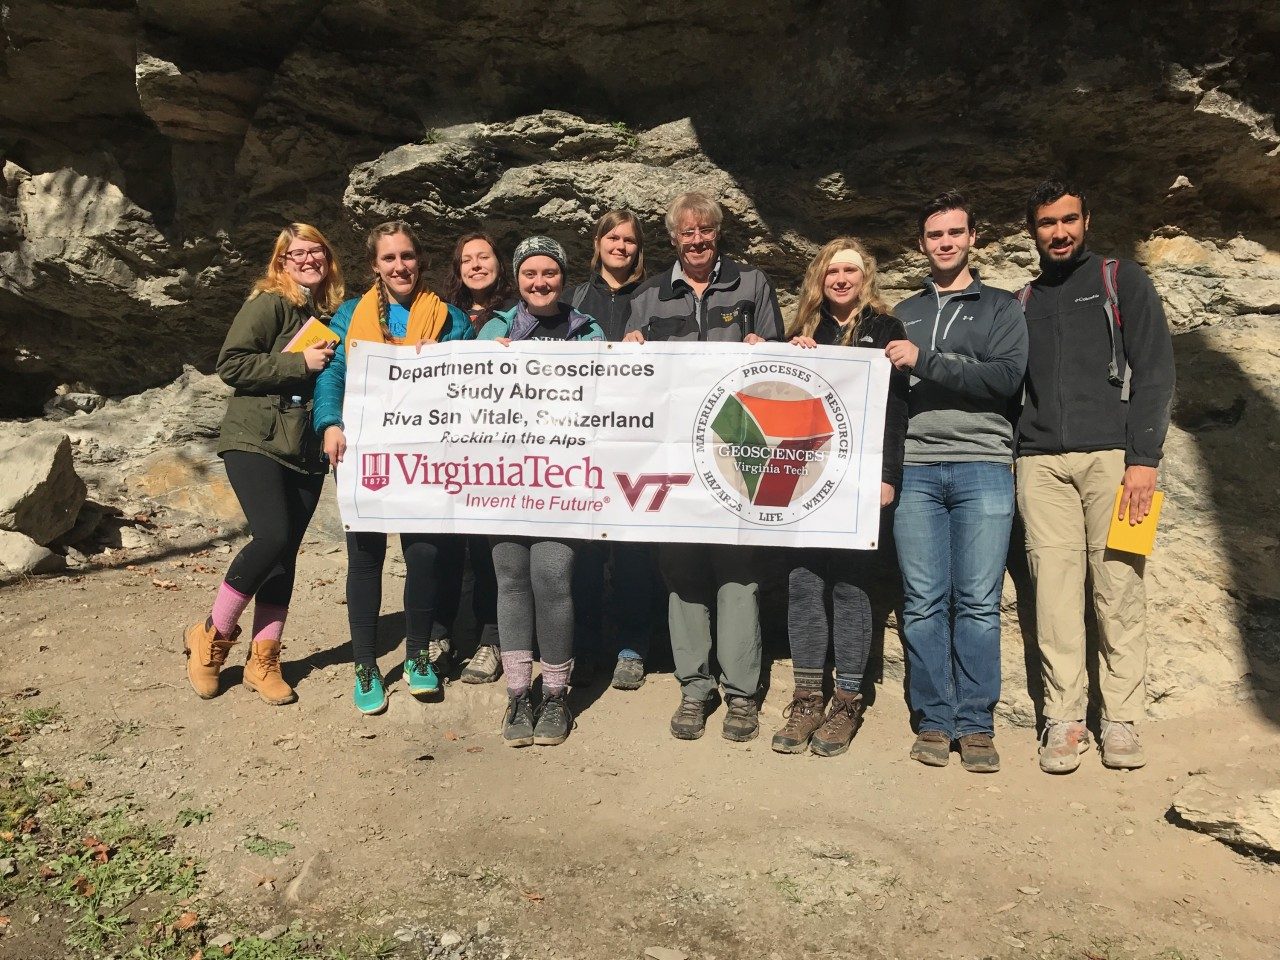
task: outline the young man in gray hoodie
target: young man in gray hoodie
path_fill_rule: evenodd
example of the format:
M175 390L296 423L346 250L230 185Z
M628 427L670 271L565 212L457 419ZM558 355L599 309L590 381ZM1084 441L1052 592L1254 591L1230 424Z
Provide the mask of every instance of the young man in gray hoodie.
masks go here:
M1000 598L1014 508L1013 458L1014 410L1027 363L1028 337L1023 312L1013 294L983 284L967 261L977 233L967 199L952 191L930 201L920 213L918 244L931 266L923 290L899 304L894 313L903 323L909 339L890 342L884 353L897 368L912 373L903 483L893 525L904 589L902 631L909 667L909 701L918 722L918 735L909 755L931 767L948 764L952 741L958 741L963 767L974 772L995 772L1000 764L993 740L993 711L1000 693Z

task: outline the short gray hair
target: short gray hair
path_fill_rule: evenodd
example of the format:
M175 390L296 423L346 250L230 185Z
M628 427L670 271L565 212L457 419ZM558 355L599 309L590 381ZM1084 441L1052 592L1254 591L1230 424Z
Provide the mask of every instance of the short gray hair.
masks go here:
M698 222L719 229L723 221L723 211L720 205L714 200L700 192L686 192L673 199L666 210L665 223L668 234L675 238L681 218L688 213L693 214Z

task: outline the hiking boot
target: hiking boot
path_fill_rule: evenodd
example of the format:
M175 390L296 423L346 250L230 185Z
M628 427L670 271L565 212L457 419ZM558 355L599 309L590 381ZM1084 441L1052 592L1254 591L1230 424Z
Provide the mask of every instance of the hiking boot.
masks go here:
M722 734L725 739L738 742L750 741L759 734L759 705L754 697L728 697L726 714L722 725Z
M440 689L440 681L429 660L429 651L421 649L415 657L406 659L403 670L404 677L410 694L417 696L429 695L438 693Z
M949 763L951 738L948 734L937 730L921 730L918 735L910 751L910 758L929 766L944 767Z
M958 737L962 767L968 771L978 773L993 773L999 770L1000 760L991 735L986 733L971 733Z
M530 694L526 692L517 697L510 697L503 722L502 735L505 744L512 747L524 747L534 743L534 717Z
M257 692L263 701L271 705L282 705L294 702L297 698L294 691L283 678L280 663L281 643L277 640L255 640L250 645L249 654L244 667L242 681L245 686Z
M370 715L382 713L387 708L387 699L383 679L376 666L370 667L359 663L355 668L355 680L353 697L356 707L362 714Z
M1101 759L1104 766L1113 769L1137 769L1145 766L1146 760L1134 723L1129 722L1109 721L1103 720L1102 725L1100 747Z
M614 689L625 690L636 690L643 686L645 679L645 673L644 662L638 658L620 657L616 664L611 681L611 685Z
M712 700L700 700L682 697L681 703L671 719L669 727L674 738L685 740L695 740L700 738L705 730L706 718L713 708Z
M862 722L865 705L861 693L850 693L837 689L830 704L826 718L811 740L810 747L811 752L817 755L827 757L837 756L846 752Z
M811 736L823 724L823 697L820 691L803 694L797 690L791 702L784 708L783 716L787 723L772 738L771 747L776 752L787 754L803 753L808 749Z
M538 711L536 724L533 733L533 743L540 745L558 745L567 739L572 723L571 714L565 702L566 693L562 692L545 697Z
M427 649L429 662L438 675L448 674L449 660L452 650L452 643L450 638L446 635L432 637L429 641Z
M187 672L191 685L200 698L209 699L217 696L219 689L219 674L231 647L239 637L241 630L237 625L229 639L219 634L209 620L191 625L184 633L184 650L187 660Z
M1090 748L1090 736L1083 720L1069 721L1047 719L1041 740L1039 751L1039 765L1042 771L1049 773L1068 773L1077 769L1080 763L1080 756Z
M499 679L502 674L502 666L498 646L485 644L478 647L461 675L462 682L471 684L490 683Z

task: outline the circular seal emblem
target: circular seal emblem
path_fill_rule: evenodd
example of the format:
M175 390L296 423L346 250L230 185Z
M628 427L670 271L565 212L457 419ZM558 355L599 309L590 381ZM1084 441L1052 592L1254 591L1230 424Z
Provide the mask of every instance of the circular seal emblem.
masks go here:
M770 526L786 525L814 512L834 494L851 466L852 434L850 416L833 386L809 369L784 361L753 362L720 380L705 396L694 422L694 456L700 479L719 504L751 524Z

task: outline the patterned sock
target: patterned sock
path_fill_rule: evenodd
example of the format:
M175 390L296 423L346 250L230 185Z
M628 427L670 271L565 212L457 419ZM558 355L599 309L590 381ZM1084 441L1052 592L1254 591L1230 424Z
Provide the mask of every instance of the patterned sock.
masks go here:
M835 681L836 688L841 691L850 694L857 694L861 692L862 678L861 674L844 673L837 670Z
M270 641L278 642L281 638L288 611L288 607L265 603L257 601L254 608L253 633L253 642Z
M810 695L816 693L820 694L822 690L824 670L823 668L805 668L793 666L793 672L796 696Z
M224 581L221 585L216 596L210 616L213 626L223 638L230 638L241 616L252 598L237 591Z
M522 696L528 692L532 682L533 655L531 650L501 652L501 658L509 696L514 697Z
M544 696L561 696L567 689L574 662L572 658L562 664L550 664L544 660L540 662Z

